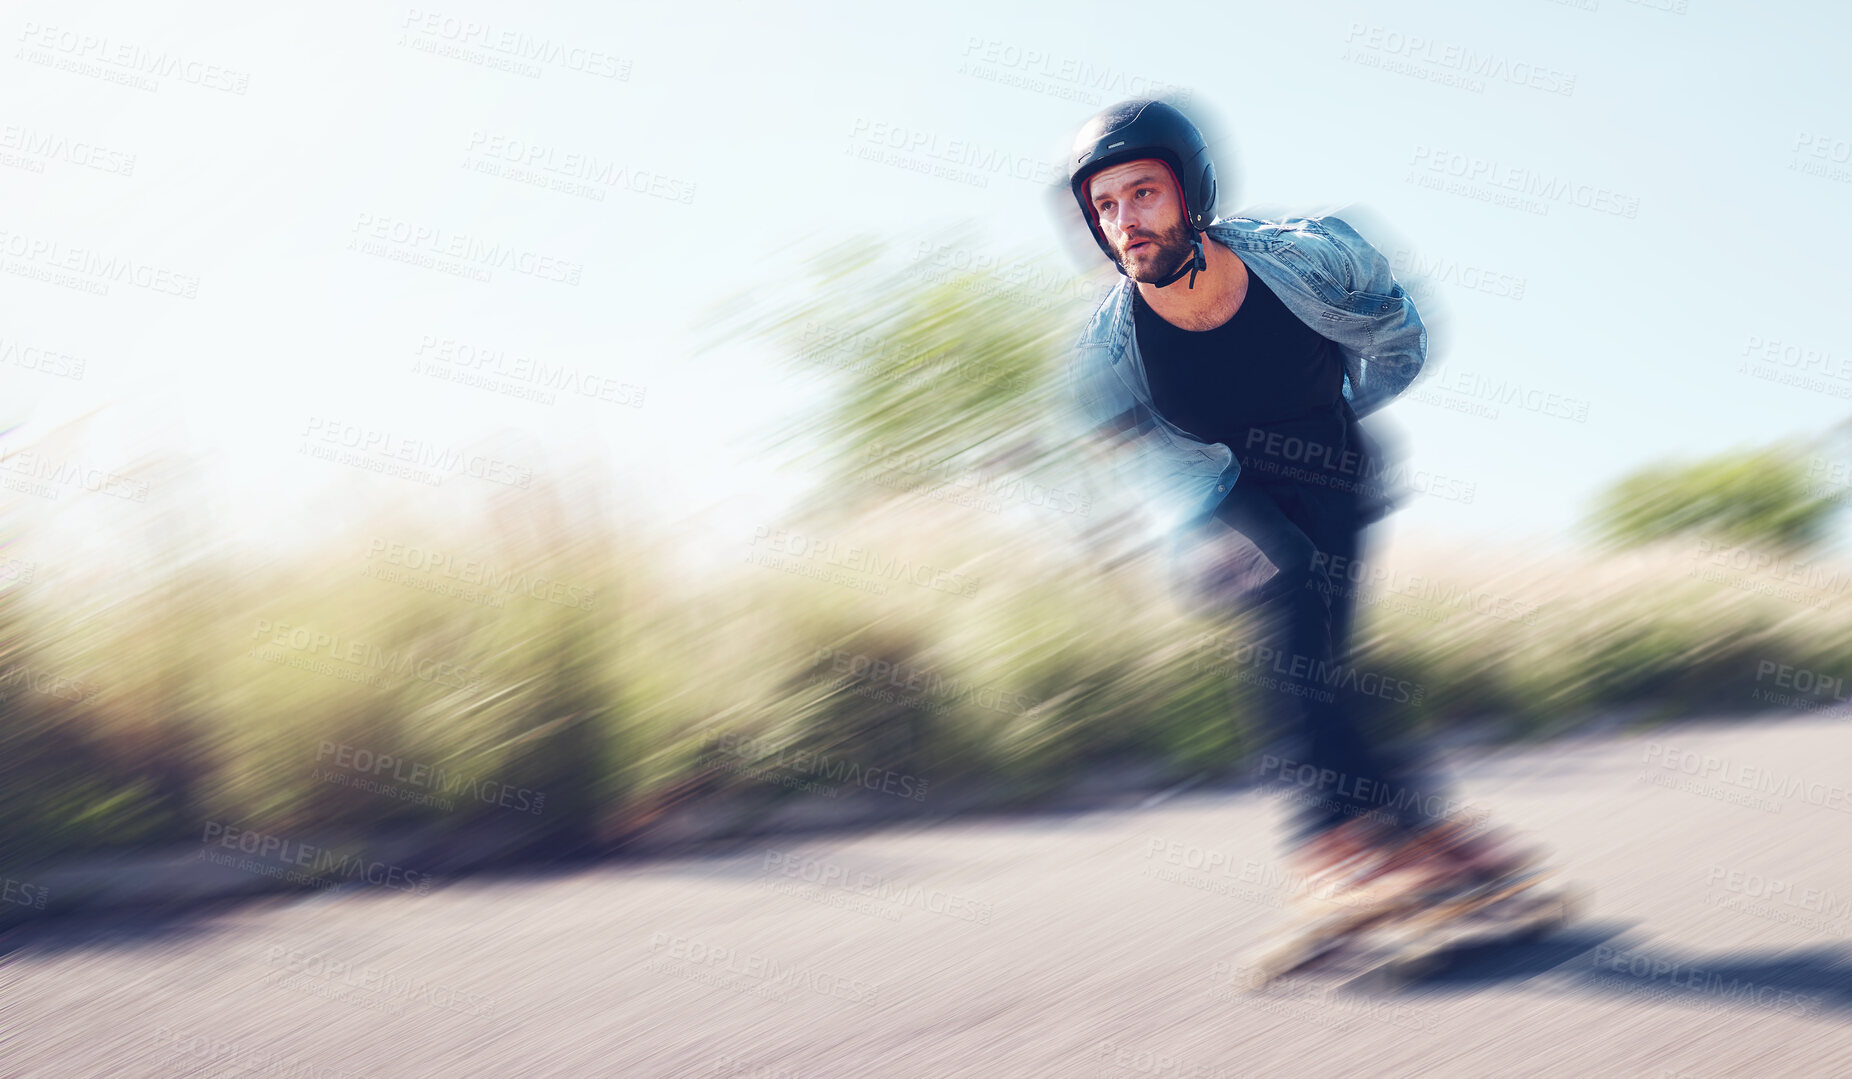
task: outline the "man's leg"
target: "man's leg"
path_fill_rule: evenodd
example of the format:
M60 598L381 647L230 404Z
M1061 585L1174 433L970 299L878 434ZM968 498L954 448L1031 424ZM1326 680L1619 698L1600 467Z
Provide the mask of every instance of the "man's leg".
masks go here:
M1493 878L1525 866L1540 854L1508 833L1479 834L1479 829L1459 813L1459 806L1439 772L1414 745L1393 744L1379 732L1369 740L1378 771L1388 785L1373 799L1382 804L1375 813L1392 831L1354 835L1329 830L1305 860L1313 865L1330 866L1356 855L1358 842L1385 844L1392 849L1371 873L1401 875L1403 887L1441 888ZM1297 489L1281 508L1317 545L1322 579L1313 582L1330 600L1330 632L1334 658L1349 670L1351 631L1362 581L1376 576L1363 560L1361 500L1344 492ZM1360 688L1366 684L1388 685L1383 677L1367 678L1360 671L1357 680L1341 676L1337 711L1349 717L1361 736L1370 731L1369 712L1374 701Z
M1211 592L1220 602L1245 603L1255 608L1260 622L1246 652L1253 659L1236 677L1257 687L1275 753L1269 753L1271 777L1285 784L1300 805L1295 838L1301 840L1382 810L1380 795L1400 784L1392 761L1335 688L1346 680L1334 666L1333 593L1325 585L1319 549L1305 531L1289 517L1265 487L1242 477L1207 527L1226 529L1216 537L1221 554L1212 571Z

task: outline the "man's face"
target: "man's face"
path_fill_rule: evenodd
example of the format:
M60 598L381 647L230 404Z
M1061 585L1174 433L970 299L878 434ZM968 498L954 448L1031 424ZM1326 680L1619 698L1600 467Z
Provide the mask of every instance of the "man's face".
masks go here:
M1088 180L1087 193L1091 208L1120 268L1134 281L1157 283L1172 275L1192 252L1192 231L1184 217L1182 199L1169 169L1160 160L1140 159L1105 168Z

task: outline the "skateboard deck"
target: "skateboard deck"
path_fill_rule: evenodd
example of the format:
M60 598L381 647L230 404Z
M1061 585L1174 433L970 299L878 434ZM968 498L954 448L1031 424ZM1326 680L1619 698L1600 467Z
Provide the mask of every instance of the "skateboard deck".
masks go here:
M1574 920L1587 902L1583 891L1552 882L1550 872L1538 871L1488 886L1483 892L1409 915L1367 942L1371 946L1351 981L1396 989L1443 971L1451 963L1481 949L1538 939Z
M1240 980L1250 991L1261 991L1277 980L1304 970L1349 947L1357 938L1406 914L1406 905L1359 902L1328 907L1319 915L1297 919L1288 926L1276 942L1265 948L1240 967Z
M1309 971L1323 961L1341 954L1361 957L1361 970L1350 969L1351 981L1370 979L1392 986L1404 984L1441 969L1450 960L1472 949L1539 937L1572 920L1586 901L1580 891L1552 883L1552 871L1532 868L1453 895L1361 904L1348 909L1337 909L1290 927L1284 937L1241 968L1246 989L1257 992L1288 976Z

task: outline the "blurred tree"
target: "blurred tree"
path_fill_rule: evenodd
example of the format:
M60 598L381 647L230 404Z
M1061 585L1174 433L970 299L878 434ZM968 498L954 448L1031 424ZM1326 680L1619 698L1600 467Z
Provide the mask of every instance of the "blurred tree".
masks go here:
M1071 271L1041 259L997 255L985 249L975 229L965 229L919 243L916 250L864 237L834 244L804 259L788 293L775 287L729 303L735 314L707 326L715 342L729 341L742 331L779 348L795 371L827 377L834 395L822 411L792 425L783 442L827 480L826 499L836 504L866 505L908 490L1030 476L1058 452L1048 432L1067 391L1064 364L1085 319L1090 286Z
M1839 501L1811 480L1807 451L1792 445L1780 444L1754 451L1737 450L1693 463L1660 464L1636 471L1611 485L1597 499L1587 523L1601 540L1612 545L1633 546L1685 534L1707 535L1728 543L1792 549L1804 548L1822 540Z

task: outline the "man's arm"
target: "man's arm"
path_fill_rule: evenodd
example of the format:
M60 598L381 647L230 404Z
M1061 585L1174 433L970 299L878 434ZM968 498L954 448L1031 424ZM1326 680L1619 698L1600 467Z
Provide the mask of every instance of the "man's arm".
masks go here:
M1108 369L1101 349L1097 346L1082 345L1075 348L1069 358L1067 367L1069 427L1073 433L1100 442L1119 442L1136 433L1140 427L1142 410L1118 377Z
M1369 414L1409 387L1422 368L1427 354L1427 333L1411 298L1394 277L1389 261L1341 218L1328 216L1318 220L1342 257L1334 269L1342 273L1348 291L1381 301L1373 304L1367 347L1360 349L1361 358L1356 371L1347 370L1351 408L1360 417Z
M1101 568L1110 569L1140 554L1156 541L1148 534L1149 478L1143 470L1150 447L1140 444L1153 433L1156 423L1149 409L1139 404L1107 361L1103 348L1083 345L1075 350L1068 365L1067 426L1072 449L1085 474L1092 512L1080 524L1090 551Z
M1096 481L1110 473L1139 431L1138 407L1128 394L1121 394L1111 382L1102 378L1098 355L1078 348L1070 358L1067 370L1066 431Z

